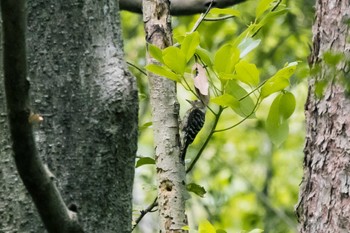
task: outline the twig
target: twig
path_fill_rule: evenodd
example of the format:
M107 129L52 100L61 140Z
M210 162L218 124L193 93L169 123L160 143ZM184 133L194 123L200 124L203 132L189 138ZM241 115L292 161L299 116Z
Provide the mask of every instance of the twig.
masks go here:
M254 108L251 113L250 113L241 120L235 124L229 127L223 129L215 130L214 133L221 132L231 129L239 125L249 118L253 113L255 113L256 110L258 105L260 104L260 97L257 101L255 106L254 107Z
M203 21L207 21L211 22L220 21L232 18L235 18L235 16L231 15L226 15L228 16L224 16L215 18L204 18Z
M146 209L140 211L140 215L135 221L134 225L132 227L132 232L135 229L138 224L146 214L150 212L152 212L156 211L152 209L157 206L158 206L157 198L158 199L157 197L156 197L153 202L153 203L149 205Z
M147 76L147 73L139 67L134 64L130 62L125 62L130 66L131 66L140 71L143 75Z
M202 13L199 18L196 22L192 29L189 33L190 34L196 31L206 16L209 12L213 4L214 0L211 0L211 1L206 11L204 12L206 13ZM172 46L175 46L176 47L180 45L181 44L177 43Z

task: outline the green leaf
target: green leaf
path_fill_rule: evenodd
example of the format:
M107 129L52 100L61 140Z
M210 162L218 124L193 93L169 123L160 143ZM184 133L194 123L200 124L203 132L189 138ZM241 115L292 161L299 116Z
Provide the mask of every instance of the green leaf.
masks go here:
M164 62L162 56L163 56L162 54L162 50L156 46L152 44L149 44L148 42L148 50L150 54L153 58L157 60L161 63L164 64Z
M169 47L168 47L163 50L163 57L164 63L167 67L173 71L178 74L183 75L186 67L186 60L185 56L182 51L178 48L173 46Z
M201 186L197 184L193 183L190 183L186 185L186 187L187 191L192 192L199 196L203 198L204 196L205 193L206 195L206 190Z
M195 52L200 42L200 40L199 33L196 31L186 36L181 45L181 51L185 54L186 62L187 62L191 59Z
M255 114L251 112L253 112L255 107L255 103L254 102L250 96L247 96L248 92L242 87L240 86L236 80L229 80L226 84L225 89L225 93L226 93L233 96L236 100L240 100L238 103L239 103L238 107L233 108L233 109L236 113L242 117L247 117L248 115L252 115L249 117L255 117ZM243 98L242 100L239 99Z
M259 76L259 72L255 65L256 64L251 64L243 60L240 61L240 62L236 64L235 68L237 75L238 80L249 85L257 86L258 85L260 80Z
M332 66L336 66L340 62L345 59L344 56L344 54L340 53L336 53L328 51L323 54L323 58L325 62L326 63Z
M256 18L258 18L269 8L270 8L271 1L272 2L275 0L260 0L256 9L255 16L256 14Z
M251 233L260 233L264 232L264 230L258 229L254 229L251 231L248 232Z
M235 66L239 60L239 50L231 44L225 44L216 52L214 62L214 68L218 74L223 73L229 74L233 72Z
M260 39L256 40L253 39L249 37L243 39L238 46L238 48L240 51L240 58L246 57L245 56L259 45L261 41Z
M240 105L239 101L233 96L226 93L222 95L211 99L211 103L212 102L221 106L228 106L232 108L233 110L235 109L239 109Z
M264 16L262 20L256 25L256 29L258 30L266 24L268 23L275 18L288 12L288 10L286 9L281 9L283 10L274 11L270 12Z
M215 231L217 232L215 233L227 233L225 230L219 229Z
M152 126L152 122L147 122L145 123L141 126L139 126L139 130L143 130L151 126Z
M139 159L138 160L135 167L137 168L144 165L155 164L155 160L153 158L147 157L142 157Z
M216 233L216 230L212 224L207 220L203 221L199 224L198 233Z
M291 92L286 92L282 94L280 101L280 113L282 117L286 120L292 115L295 109L296 105L296 100L294 96Z
M269 136L272 142L277 146L278 146L283 143L286 139L288 135L289 131L288 123L283 117L281 114L280 109L280 101L282 97L283 94L279 94L274 100L270 108L266 122L266 129Z
M153 73L158 75L169 79L178 82L182 81L181 80L180 76L171 71L167 69L162 66L161 66L154 64L147 64L149 65L145 66L145 69Z
M237 79L237 75L236 74L232 74L220 73L218 76L218 78L222 81Z
M212 62L211 58L212 56L210 52L200 47L197 47L195 52L205 64L206 65L210 67L212 66Z
M289 78L294 74L297 64L297 62L292 62L285 67L281 69L274 75L269 79L266 82L262 87L261 90L261 97L264 98L287 87L289 84Z
M240 13L239 11L232 8L214 8L210 10L210 14L217 15L230 15L238 17L240 17Z
M271 78L263 85L261 93L261 97L264 98L265 98L273 93L280 91L287 87L290 84L288 79L273 79Z
M180 229L189 231L190 229L191 228L187 225L185 226L184 226Z

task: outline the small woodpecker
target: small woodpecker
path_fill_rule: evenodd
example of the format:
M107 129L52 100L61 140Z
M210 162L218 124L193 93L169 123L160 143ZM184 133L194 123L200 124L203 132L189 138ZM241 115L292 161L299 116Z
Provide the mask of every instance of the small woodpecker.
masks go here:
M188 147L194 140L199 131L201 130L204 124L205 120L206 105L203 102L199 100L194 100L196 101L188 101L192 106L186 113L182 121L182 125L181 129L182 133L181 148L181 156L180 158L182 162L184 162L186 153Z

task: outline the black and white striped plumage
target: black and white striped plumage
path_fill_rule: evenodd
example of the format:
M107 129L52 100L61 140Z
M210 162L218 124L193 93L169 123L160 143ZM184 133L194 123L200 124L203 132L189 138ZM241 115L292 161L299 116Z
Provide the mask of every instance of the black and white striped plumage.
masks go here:
M203 126L205 121L205 117L206 107L200 100L197 100L193 101L189 101L193 107L187 111L183 119L182 124L182 139L181 143L182 147L181 152L181 161L184 161L186 153L187 148L194 140L199 131L201 130Z

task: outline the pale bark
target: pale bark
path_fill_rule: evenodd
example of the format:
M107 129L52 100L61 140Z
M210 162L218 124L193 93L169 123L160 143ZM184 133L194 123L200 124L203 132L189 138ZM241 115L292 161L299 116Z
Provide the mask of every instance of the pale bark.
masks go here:
M150 97L152 109L152 118L154 133L154 138L156 165L157 172L158 194L159 222L160 232L186 232L180 229L187 224L187 218L185 212L185 198L186 194L185 183L185 166L180 162L179 131L178 121L179 113L179 106L176 95L176 83L168 79L149 73L150 91ZM143 18L145 26L146 38L147 42L153 44L162 49L172 45L172 35L171 22L169 12L169 0L145 0L143 3ZM148 64L157 62L148 55L147 60Z
M204 13L206 11L212 0L171 0L170 9L172 15L188 15L200 13ZM142 0L120 0L120 6L121 10L125 10L137 13L142 13ZM240 3L246 0L213 0L213 7L221 8L225 8Z
M85 232L130 232L132 211L132 190L137 138L137 92L134 79L127 70L123 57L118 5L116 1L51 1L38 0L28 2L28 47L29 77L31 84L31 96L34 112L40 113L44 118L43 123L35 127L35 136L39 153L55 176L55 180L64 200L72 210L76 210ZM0 220L1 226L7 232L44 232L41 225L33 215L37 215L23 189L11 166L12 161L8 158L8 167L2 169L2 173L6 172L5 179L5 191L0 192L1 201L5 200L5 207L0 205L0 211L4 211L6 223ZM8 141L3 140L1 144L1 157L9 152ZM13 194L12 190L21 190Z
M320 70L309 80L309 90L307 102L305 107L307 132L306 138L303 181L300 190L299 202L297 206L297 213L300 225L298 230L302 233L350 232L350 171L349 167L350 161L350 122L349 78L348 74L349 68L349 24L350 6L348 1L319 0L316 4L316 18L313 28L313 48L310 60L310 66ZM344 59L334 66L324 61L323 56L328 51L337 54L345 54ZM318 97L315 92L316 86L323 83L326 85L322 96Z

